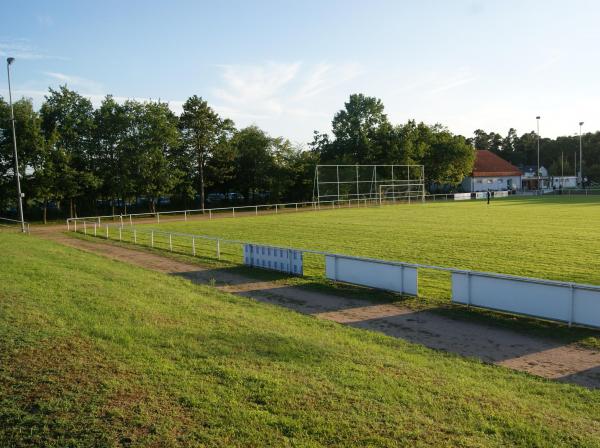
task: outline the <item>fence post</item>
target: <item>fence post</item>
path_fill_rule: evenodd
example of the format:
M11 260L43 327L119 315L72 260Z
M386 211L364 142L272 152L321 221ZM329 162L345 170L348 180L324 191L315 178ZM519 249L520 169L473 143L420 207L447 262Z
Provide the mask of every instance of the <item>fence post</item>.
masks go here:
M169 233L169 248L172 253L173 248L172 243L172 235L173 234Z
M75 218L74 223L74 232L77 232L77 221Z
M221 259L220 252L220 241L218 238L216 241L216 245L217 259L219 260Z
M70 230L70 222L67 218L67 228L69 232Z
M97 235L97 225L98 224L94 223L94 237L98 236Z
M130 226L132 226L132 215L130 214L129 216Z
M296 203L295 206L296 211L298 211L298 203Z
M122 227L119 227L119 240L121 243L122 239Z
M571 282L570 287L570 313L568 325L571 328L574 317L574 300L575 290L573 285Z
M468 306L471 306L471 273L469 272L467 272L467 302Z
M209 219L212 219L212 210L209 209Z
M151 246L153 249L154 245L154 231L151 231Z
M232 217L235 217L235 207L232 207Z
M157 223L160 223L160 216L158 212L156 213L157 219Z
M121 213L120 215L120 224L122 228L123 225L123 217Z
M87 235L87 229L86 222L85 220L83 221L84 227L84 234Z
M184 211L184 221L187 221L187 211Z
M192 255L195 256L196 254L195 242L195 238L193 236L192 239Z
M135 228L133 231L133 234L134 244L137 244L137 232Z
M279 205L275 204L275 209L277 215L278 212L278 206Z
M255 215L258 215L258 206L256 206L255 209Z
M106 238L108 241L109 237L109 229L107 224L106 226Z

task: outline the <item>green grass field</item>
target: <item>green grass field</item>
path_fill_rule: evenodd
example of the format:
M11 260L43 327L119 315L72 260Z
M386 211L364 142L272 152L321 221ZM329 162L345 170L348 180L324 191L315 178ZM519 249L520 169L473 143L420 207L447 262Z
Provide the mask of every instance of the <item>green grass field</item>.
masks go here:
M600 197L561 198L557 197L539 198L532 197L523 199L506 199L493 201L489 207L484 201L446 202L313 212L252 216L236 219L200 220L184 222L168 222L144 226L179 232L208 235L255 242L409 262L593 284L600 284ZM426 296L449 296L448 274L424 271L420 280L421 292ZM322 259L313 259L309 255L306 268L309 275L322 275ZM240 258L240 246L229 249L230 258ZM181 241L183 251L189 251L189 241Z
M0 276L0 446L86 446L415 446L600 446L600 392L538 378L432 350L381 335L338 325L192 284L183 279L152 272L46 241L11 233L0 233L0 252L3 256ZM311 219L308 214L295 219Z

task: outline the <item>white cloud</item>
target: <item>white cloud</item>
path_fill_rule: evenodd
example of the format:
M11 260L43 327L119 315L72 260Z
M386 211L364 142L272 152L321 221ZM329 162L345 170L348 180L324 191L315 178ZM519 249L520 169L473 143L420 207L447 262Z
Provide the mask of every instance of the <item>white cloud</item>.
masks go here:
M62 84L66 84L70 87L74 89L82 89L85 91L94 92L101 92L105 90L102 85L102 84L92 80L77 76L69 75L57 72L45 72L44 74Z
M27 39L6 39L4 40L0 40L0 57L13 57L17 59L31 60L52 59L64 60L67 58L49 55L31 45Z
M362 71L357 64L336 65L324 62L309 67L299 62L283 63L269 62L261 65L222 65L221 86L212 92L217 104L214 108L222 114L244 122L260 120L282 121L294 118L329 117L323 110L320 95L324 95L338 86L357 77Z
M41 14L36 17L36 18L39 24L45 27L50 27L54 25L54 20L52 16L45 14Z
M478 77L472 74L469 69L462 69L455 74L445 79L435 82L436 86L427 92L431 95L433 95L457 88L470 83L478 79Z

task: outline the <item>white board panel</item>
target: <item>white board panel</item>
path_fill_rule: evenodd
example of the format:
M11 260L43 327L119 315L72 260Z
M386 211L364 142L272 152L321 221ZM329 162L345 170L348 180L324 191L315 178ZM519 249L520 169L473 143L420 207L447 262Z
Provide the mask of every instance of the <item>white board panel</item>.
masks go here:
M507 197L509 196L509 192L507 191L496 191L494 192L493 193L494 197Z
M569 321L571 313L571 291L569 287L558 285L545 284L531 281L510 279L485 275L458 273L454 272L452 276L452 298L454 302L539 317L556 320Z
M579 289L575 286L574 293L573 316L573 322L578 324L591 326L600 327L600 287L598 290L584 289Z
M326 277L333 280L364 286L407 294L416 296L418 293L418 277L417 268L382 262L346 257L342 257L334 255L326 255Z
M454 200L470 200L471 198L471 193L455 193L454 196Z
M303 255L302 251L276 247L250 244L244 244L244 264L249 266L256 267L284 272L296 275L303 275Z
M487 197L487 192L476 192L476 199L486 199Z

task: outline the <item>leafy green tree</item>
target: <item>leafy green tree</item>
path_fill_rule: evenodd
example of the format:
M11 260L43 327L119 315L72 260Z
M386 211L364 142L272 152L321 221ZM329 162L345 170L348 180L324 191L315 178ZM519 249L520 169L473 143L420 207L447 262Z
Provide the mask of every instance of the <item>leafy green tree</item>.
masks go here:
M384 148L381 143L385 138L387 133L391 132L392 128L384 112L384 107L381 100L361 94L351 94L349 101L345 103L344 108L335 115L332 122L332 129L335 139L332 145L326 146L327 152L323 154L323 158L329 161L364 164L372 162L382 156Z
M131 118L128 107L118 104L109 94L103 101L98 109L94 111L93 146L93 155L98 175L102 181L101 195L105 198L109 198L112 203L112 213L115 214L115 204L119 198L125 207L128 200L135 196L133 172L133 152L129 151L126 144L131 126Z
M475 156L474 150L464 137L460 136L455 136L446 129L434 128L431 134L428 148L421 162L425 167L425 173L428 184L447 185L457 185L467 176L472 172Z
M182 150L183 159L190 161L189 167L194 167L193 176L198 178L198 191L200 195L201 209L205 208L205 175L206 167L217 146L222 142L228 132L232 130L234 124L229 120L224 120L200 97L195 95L187 99L183 106L183 112L179 119L179 127L181 131L183 144Z
M41 108L42 129L46 139L50 140L53 135L54 151L60 151L64 153L63 162L70 165L62 171L73 177L72 179L65 179L61 184L66 190L62 191L61 195L70 200L70 217L76 216L77 199L87 195L94 195L101 182L97 174L97 167L93 158L92 143L93 139L94 121L93 107L90 100L69 89L65 86L61 86L58 90L49 89L49 94Z
M236 158L235 161L235 181L234 186L240 189L246 196L247 200L252 200L259 193L267 190L271 187L270 176L272 175L274 166L273 159L273 141L266 133L256 126L251 126L235 132L232 138L231 143L235 149Z
M148 198L151 212L155 212L158 200L172 191L182 175L173 162L173 154L180 143L177 118L170 110L167 103L157 102L140 103L135 101L128 101L125 105L131 121L126 142L126 151L130 152L132 159L132 170L131 175L135 182L134 187L136 192Z
M44 142L41 132L39 114L35 111L31 100L23 98L13 103L15 122L15 131L17 138L19 161L19 171L21 178L21 185L22 191L25 195L24 208L34 197L34 186L32 182L33 173L31 169L33 163L42 149ZM12 125L10 119L10 105L0 97L0 206L5 206L16 203L16 185L14 173L14 159Z

